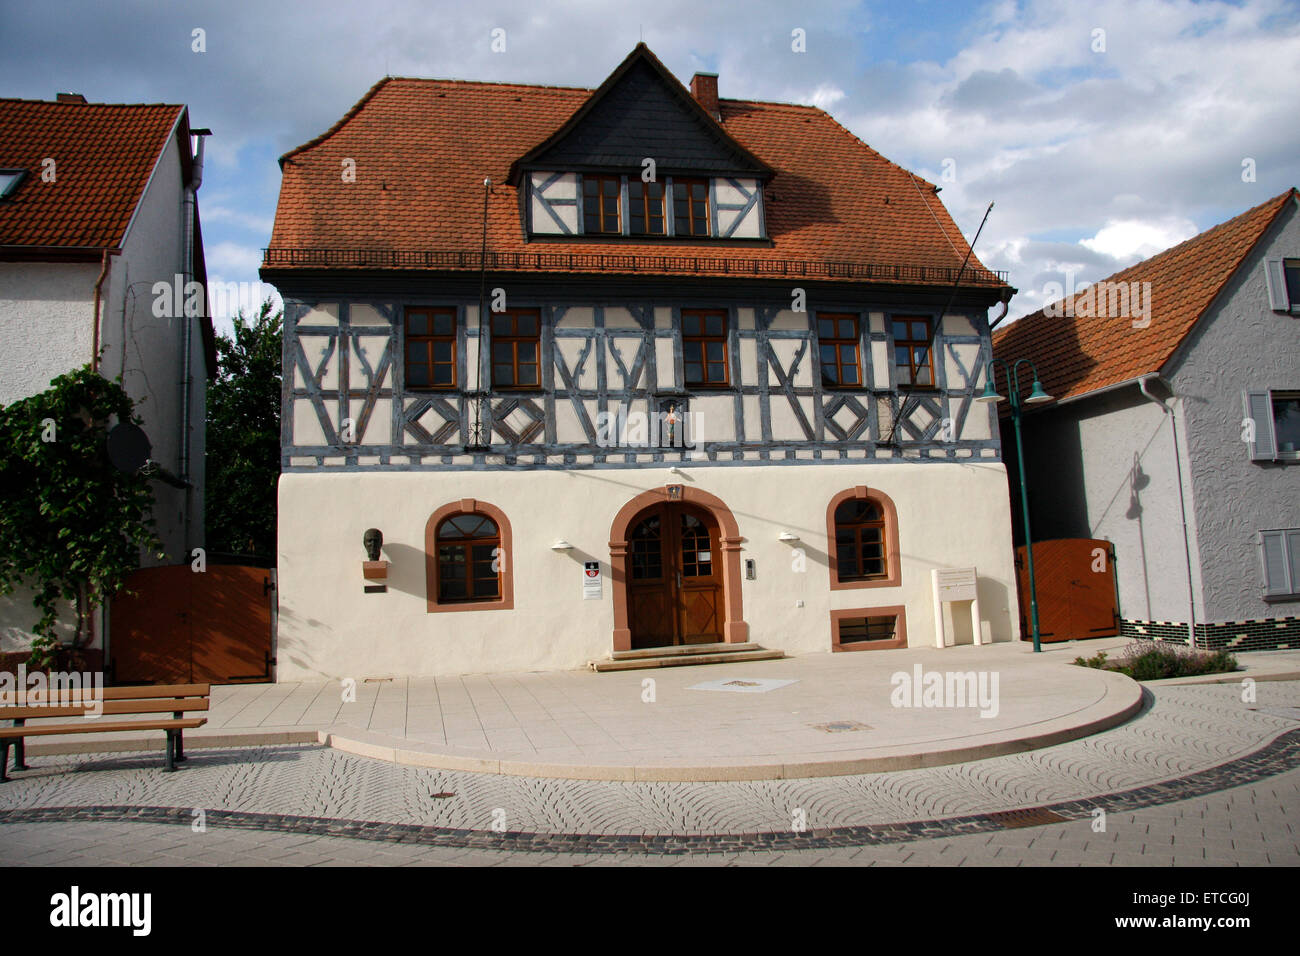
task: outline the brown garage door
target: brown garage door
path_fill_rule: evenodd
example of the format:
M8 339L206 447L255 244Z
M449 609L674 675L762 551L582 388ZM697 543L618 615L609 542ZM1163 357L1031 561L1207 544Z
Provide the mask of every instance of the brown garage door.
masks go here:
M195 572L187 565L143 569L130 576L125 590L135 593L120 592L111 602L109 655L115 683L175 683L203 682L221 684L266 681L270 679L273 587L272 569L239 565L208 565L205 571Z
M1113 546L1110 541L1095 539L1057 539L1034 543L1035 580L1042 642L1055 642L1117 635L1119 622ZM1023 546L1016 549L1016 559L1023 639L1031 640L1028 570Z

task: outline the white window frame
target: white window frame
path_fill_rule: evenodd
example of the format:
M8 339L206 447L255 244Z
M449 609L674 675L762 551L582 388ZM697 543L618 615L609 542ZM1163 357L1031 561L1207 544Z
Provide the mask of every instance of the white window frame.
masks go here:
M1276 529L1259 532L1259 543L1263 582L1263 596L1265 600L1277 600L1300 599L1300 529ZM1270 580L1268 557L1269 542L1277 542L1281 549L1283 581Z

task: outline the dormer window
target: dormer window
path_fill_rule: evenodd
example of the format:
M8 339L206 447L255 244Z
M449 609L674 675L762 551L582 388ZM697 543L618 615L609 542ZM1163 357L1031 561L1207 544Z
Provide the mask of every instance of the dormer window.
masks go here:
M643 182L638 178L630 178L628 183L629 201L629 225L631 235L643 235L662 236L666 235L666 221L664 211L664 185L659 182Z
M620 202L621 180L620 176L592 175L584 175L583 182L584 231L588 234L621 234Z
M707 237L709 233L709 211L708 207L709 183L707 179L689 178L676 178L673 183L674 227L676 236L690 236Z
M26 169L0 169L0 200L8 198L14 193L26 174Z

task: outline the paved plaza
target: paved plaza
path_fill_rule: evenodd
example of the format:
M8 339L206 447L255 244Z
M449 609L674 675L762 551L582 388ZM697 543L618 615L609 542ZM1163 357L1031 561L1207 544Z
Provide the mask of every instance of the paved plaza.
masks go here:
M1254 702L1243 701L1240 683L1148 686L1140 714L1120 726L1064 744L976 761L879 773L795 779L666 782L560 779L446 770L371 759L312 744L194 749L183 772L162 774L156 753L45 755L0 790L0 864L260 864L650 864L1281 865L1300 865L1300 681L1260 681ZM1027 822L1005 814L1020 808L1034 811Z

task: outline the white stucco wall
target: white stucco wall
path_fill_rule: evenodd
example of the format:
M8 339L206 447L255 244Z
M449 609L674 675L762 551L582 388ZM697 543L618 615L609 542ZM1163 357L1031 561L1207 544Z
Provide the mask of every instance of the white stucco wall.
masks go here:
M45 390L53 378L91 360L93 332L93 288L101 266L97 263L0 262L0 340L5 344L0 350L0 404L7 405L16 400Z
M1293 202L1232 278L1177 357L1169 377L1186 410L1187 429L1205 586L1206 621L1240 621L1300 614L1300 601L1263 601L1264 585L1258 534L1262 530L1300 527L1300 462L1268 463L1253 462L1242 436L1243 390L1300 390L1300 317L1270 311L1263 265L1265 257L1300 258L1300 213Z
M909 643L930 646L934 633L930 570L937 567L977 566L985 632L1000 641L1018 637L1005 469L999 464L930 463L684 468L681 476L663 469L285 474L279 485L279 609L277 680L569 669L608 655L612 648L613 603L609 561L610 526L620 508L642 491L678 482L720 497L734 514L744 541L740 558L757 561L757 579L743 581L743 610L752 641L793 654L830 651L830 610L905 605ZM514 611L426 612L424 530L433 510L468 496L502 508L513 531ZM830 591L827 563L826 508L833 495L860 484L885 492L897 505L902 578L898 587ZM387 594L364 594L362 532L378 526L386 538L382 557L391 562ZM604 591L600 601L582 600L582 562L601 561ZM806 571L792 570L792 546L777 539L786 529L799 535L807 556ZM568 553L551 552L550 545L560 537L575 545Z

